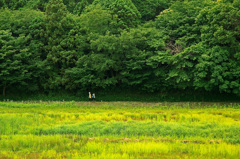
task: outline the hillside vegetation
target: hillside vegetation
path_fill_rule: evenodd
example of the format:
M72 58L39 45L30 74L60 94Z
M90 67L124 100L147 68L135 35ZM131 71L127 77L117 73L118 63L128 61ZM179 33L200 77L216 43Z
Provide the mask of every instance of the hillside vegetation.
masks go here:
M187 90L194 90L198 92L213 92L240 95L240 0L135 0L33 0L0 0L0 85L3 96L13 93L20 94L28 92L41 93L59 92L63 91L70 92L78 92L116 90L133 90L137 92L150 92L154 93L176 91L183 92Z

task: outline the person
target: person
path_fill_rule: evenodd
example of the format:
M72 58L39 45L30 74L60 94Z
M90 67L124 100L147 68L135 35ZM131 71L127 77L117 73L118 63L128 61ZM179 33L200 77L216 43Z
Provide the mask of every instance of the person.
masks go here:
M92 100L95 100L95 93L93 93L92 96Z
M89 101L91 101L92 95L91 97L91 92L89 92Z

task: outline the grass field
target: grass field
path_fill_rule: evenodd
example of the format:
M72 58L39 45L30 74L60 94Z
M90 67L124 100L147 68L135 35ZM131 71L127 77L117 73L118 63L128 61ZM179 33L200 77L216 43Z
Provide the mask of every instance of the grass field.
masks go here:
M0 158L101 158L106 159L137 158L141 159L158 158L226 158L238 159L240 155L240 105L228 103L152 103L130 102L112 102L108 103L100 102L33 102L29 103L25 102L0 102Z

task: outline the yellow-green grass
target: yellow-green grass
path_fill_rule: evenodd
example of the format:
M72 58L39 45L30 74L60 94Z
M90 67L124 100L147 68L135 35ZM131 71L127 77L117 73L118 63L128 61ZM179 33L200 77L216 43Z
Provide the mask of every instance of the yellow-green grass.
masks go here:
M32 103L24 102L0 102L0 158L117 158L203 158L238 158L240 155L240 108L238 104L226 103L150 103L126 102L115 102L111 103L95 102L36 102Z

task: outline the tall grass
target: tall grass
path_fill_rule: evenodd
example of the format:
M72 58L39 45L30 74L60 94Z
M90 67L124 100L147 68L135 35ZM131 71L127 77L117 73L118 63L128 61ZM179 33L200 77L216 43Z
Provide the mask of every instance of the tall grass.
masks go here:
M102 102L41 102L0 102L0 158L237 158L240 154L240 108L238 104L228 103L151 103L129 102L114 102L110 103Z
M134 140L136 141L121 140L117 141L98 138L94 140L72 135L61 135L47 136L19 135L13 136L3 136L0 145L1 150L0 153L0 159L4 156L15 158L85 158L155 158L224 158L230 158L235 159L239 157L240 153L240 145L235 145L224 143L219 144L213 143L198 144L194 143L187 143L175 141L173 142L142 141Z

